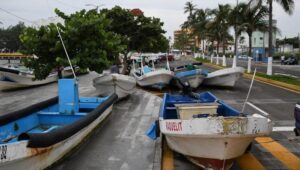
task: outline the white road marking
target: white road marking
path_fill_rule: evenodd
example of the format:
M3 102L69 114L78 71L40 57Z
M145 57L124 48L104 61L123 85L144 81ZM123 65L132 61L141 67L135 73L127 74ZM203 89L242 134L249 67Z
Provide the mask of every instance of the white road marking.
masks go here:
M268 116L269 114L256 106L253 104L249 102L247 102L247 104L257 110L263 114L263 115Z
M293 131L295 127L293 126L284 126L282 127L273 127L272 131L275 132L279 132L282 131L280 132L285 131Z

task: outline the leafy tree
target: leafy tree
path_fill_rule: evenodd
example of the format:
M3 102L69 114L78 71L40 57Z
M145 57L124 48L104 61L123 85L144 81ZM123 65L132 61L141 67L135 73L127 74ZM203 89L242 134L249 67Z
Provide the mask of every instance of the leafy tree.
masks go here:
M0 49L11 52L15 52L21 49L22 47L19 37L22 32L25 28L25 26L23 22L21 22L17 24L18 25L8 27L7 29L1 28L0 29Z
M286 38L279 40L281 39L277 39L276 41L277 45L277 47L280 45L289 44L293 45L293 48L299 48L300 46L300 38L298 37L294 37L290 38Z
M168 49L168 40L162 34L166 32L162 28L163 24L159 18L149 17L144 16L143 12L135 12L128 9L121 8L120 6L116 6L111 9L102 9L101 12L105 14L111 21L109 29L114 32L121 36L121 43L127 47L121 52L124 54L124 62L123 62L125 69L127 66L127 56L130 51L147 52L153 52L164 51Z
M176 40L175 38L174 47L177 49L181 49L179 50L184 51L186 49L191 35L189 34L185 31L181 31L181 32L178 36Z
M120 37L108 29L111 21L105 17L105 15L97 12L97 10L89 10L91 11L82 10L68 16L57 9L55 11L58 16L64 19L64 24L57 24L73 65L77 65L82 69L88 69L100 72L108 66L123 49L122 48ZM20 37L24 47L23 53L28 54L34 54L39 57L25 60L25 65L34 69L34 72L36 79L44 79L52 72L54 68L58 69L62 66L69 66L61 43L58 37L58 33L55 26L52 22L51 24L37 28L27 28Z

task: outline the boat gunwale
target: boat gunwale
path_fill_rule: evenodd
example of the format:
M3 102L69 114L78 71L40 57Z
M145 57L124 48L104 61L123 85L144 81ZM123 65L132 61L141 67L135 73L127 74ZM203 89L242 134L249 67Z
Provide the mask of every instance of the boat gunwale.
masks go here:
M68 138L87 126L96 119L109 107L116 101L118 97L116 94L112 94L110 97L101 103L84 117L70 124L64 126L64 128L58 128L46 133L29 133L23 132L17 136L17 141L28 140L28 144L27 147L36 148L42 148L51 146L55 144ZM0 124L5 125L24 117L28 116L49 106L58 103L58 97L54 97L45 101L26 107L26 108L3 115L0 116ZM4 144L11 143L9 142Z

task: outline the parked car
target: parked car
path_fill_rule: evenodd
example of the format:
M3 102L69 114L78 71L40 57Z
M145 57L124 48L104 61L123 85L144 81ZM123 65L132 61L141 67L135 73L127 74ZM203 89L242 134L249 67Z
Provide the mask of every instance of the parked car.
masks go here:
M298 63L298 62L297 58L293 57L289 57L288 59L284 61L284 65L297 65Z
M158 54L149 54L147 55L142 55L142 56L145 60L145 62L150 63L152 64L152 60L156 65L158 61L159 59L159 58Z
M159 57L159 61L166 61L167 58L166 57L168 56L168 61L174 61L175 60L174 55L169 54L169 55L160 55Z
M247 60L249 56L245 55L241 55L237 57L239 58L237 59L240 59Z

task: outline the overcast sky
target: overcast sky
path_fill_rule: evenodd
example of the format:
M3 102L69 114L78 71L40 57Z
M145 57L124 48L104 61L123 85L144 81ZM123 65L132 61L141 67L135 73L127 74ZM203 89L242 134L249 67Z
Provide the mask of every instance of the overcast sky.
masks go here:
M110 8L116 5L126 8L132 9L133 8L140 8L146 16L152 16L159 17L164 23L164 29L167 31L166 36L173 36L173 31L180 28L180 26L186 19L186 15L183 10L184 6L187 1L183 0L1 0L0 11L0 20L2 23L0 27L6 27L9 25L14 25L22 20L12 15L5 13L2 9L6 10L29 21L23 20L28 26L30 21L35 21L41 19L55 16L53 9L58 8L68 14L84 8L89 9L95 8L93 6L89 6L86 4L101 5L101 8ZM285 13L281 7L276 4L274 6L274 18L277 19L278 24L277 25L280 29L282 33L281 37L288 36L286 37L297 36L300 31L300 0L295 0L295 9L292 17ZM216 8L218 4L223 4L228 3L233 5L236 4L236 0L193 0L192 2L197 5L198 8Z

